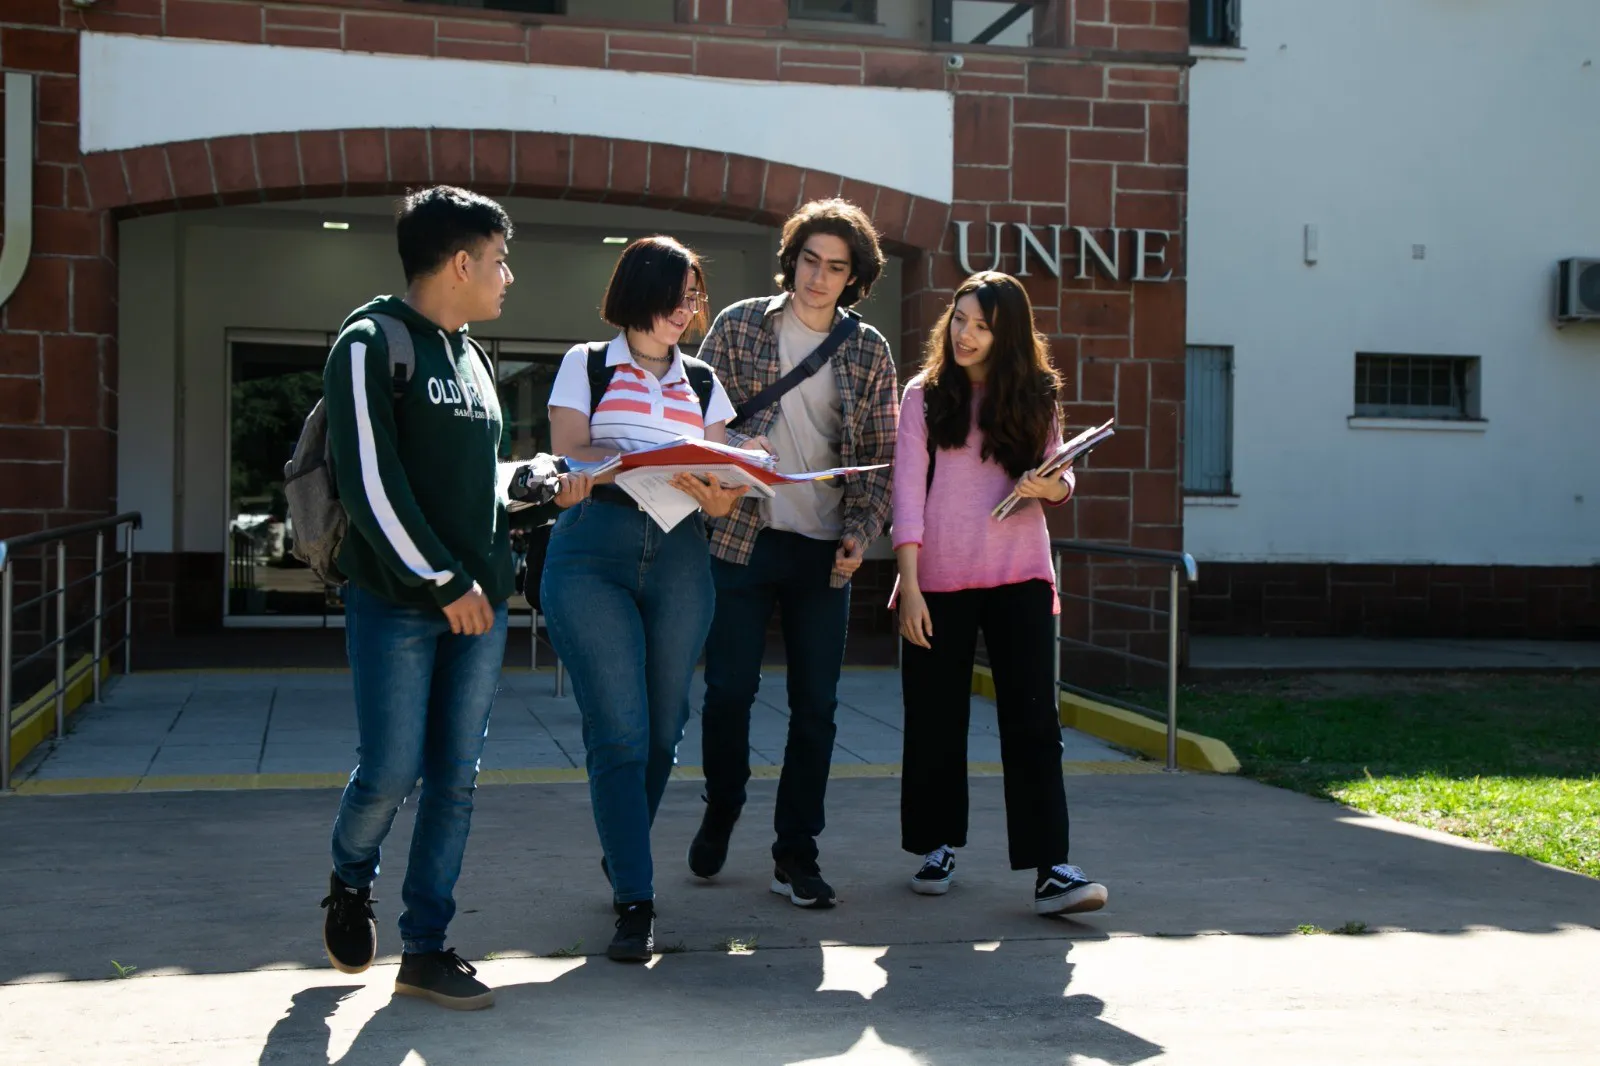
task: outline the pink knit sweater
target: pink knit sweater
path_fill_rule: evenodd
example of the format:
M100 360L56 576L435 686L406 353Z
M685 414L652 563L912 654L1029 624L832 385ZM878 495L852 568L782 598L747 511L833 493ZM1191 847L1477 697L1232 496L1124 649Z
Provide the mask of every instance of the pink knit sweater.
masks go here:
M923 392L920 377L908 384L904 392L898 427L893 478L893 547L919 543L918 587L928 593L992 587L1038 579L1054 582L1049 537L1041 502L1028 499L1003 522L991 518L989 512L1008 495L1016 482L996 461L980 459L982 436L977 427L977 409L982 397L982 385L974 385L972 423L964 448L938 451L933 484L927 488L928 451ZM1053 428L1047 451L1060 443L1059 432Z

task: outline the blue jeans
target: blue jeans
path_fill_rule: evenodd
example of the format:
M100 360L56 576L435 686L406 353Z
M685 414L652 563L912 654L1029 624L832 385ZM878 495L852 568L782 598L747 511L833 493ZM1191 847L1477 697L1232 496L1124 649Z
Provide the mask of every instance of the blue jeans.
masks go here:
M688 690L711 620L714 598L704 520L697 512L666 533L637 507L590 499L563 513L552 532L540 590L553 646L567 668L582 719L591 800L599 838L611 875L616 903L654 899L650 833L689 713Z
M347 652L352 672L360 743L358 763L344 791L332 832L333 868L342 881L356 887L368 887L378 875L381 846L400 806L422 779L402 896L405 908L398 921L405 953L443 950L446 930L456 910L453 895L469 833L477 771L503 663L507 626L506 604L497 606L492 630L480 636L454 635L441 611L398 606L352 585L345 592Z
M751 773L749 753L750 712L759 688L767 627L775 606L779 609L786 657L789 716L788 733L776 802L774 858L815 862L818 852L816 840L825 827L824 801L836 731L837 692L848 628L850 588L829 585L838 543L771 529L760 532L748 565L712 560L717 593L715 618L706 646L706 695L702 718L705 795L708 803L735 810L743 806Z

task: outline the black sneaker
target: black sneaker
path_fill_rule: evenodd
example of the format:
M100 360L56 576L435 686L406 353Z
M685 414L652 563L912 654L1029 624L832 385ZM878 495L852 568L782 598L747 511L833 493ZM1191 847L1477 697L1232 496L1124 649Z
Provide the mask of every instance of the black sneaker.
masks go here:
M792 859L783 859L776 862L770 889L773 893L787 896L794 905L802 908L825 909L833 907L837 900L834 890L822 879L817 862Z
M918 894L931 895L942 895L948 891L953 880L954 858L954 851L947 846L941 846L925 856L922 866L910 882L912 890Z
M740 810L713 804L708 801L700 826L688 850L687 859L690 869L697 877L710 878L720 872L726 860L732 830L740 815Z
M616 932L607 950L607 956L614 961L633 962L649 962L654 953L653 923L654 915L653 903L649 901L641 901L623 905L621 913L616 922Z
M1107 901L1108 891L1103 885L1090 881L1079 867L1063 863L1038 870L1033 905L1036 914L1045 915L1087 912L1101 909Z
M427 999L446 1008L465 1011L483 1009L494 1005L494 992L476 978L476 970L451 949L426 953L403 953L394 993Z
M324 924L324 946L331 964L342 973L359 974L371 966L377 951L377 930L369 888L357 888L343 883L335 873L330 873L329 895L321 901L321 907L327 911Z

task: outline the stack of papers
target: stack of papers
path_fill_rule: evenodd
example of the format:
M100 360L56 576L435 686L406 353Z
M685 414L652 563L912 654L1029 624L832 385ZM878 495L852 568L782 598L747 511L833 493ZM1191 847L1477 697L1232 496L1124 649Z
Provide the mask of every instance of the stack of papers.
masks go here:
M777 458L765 452L747 450L690 438L680 438L676 441L619 456L615 484L629 494L664 530L670 530L699 507L693 498L670 485L671 478L680 472L715 475L722 487L748 486L751 492L772 499L776 487L819 481L882 468L887 464L791 473L777 471Z
M1099 426L1087 430L1062 444L1043 461L1033 472L1036 476L1048 478L1059 477L1061 473L1077 459L1105 440L1114 435L1114 418ZM1014 489L991 513L996 520L1003 520L1015 511L1023 499Z
M597 477L615 473L614 484L626 492L664 530L670 530L699 507L692 497L671 486L671 479L680 472L715 476L723 487L749 486L749 491L771 499L777 487L832 479L870 470L883 469L887 465L830 468L826 470L791 473L778 472L776 457L762 451L751 451L682 436L675 441L594 461L564 459L568 471Z

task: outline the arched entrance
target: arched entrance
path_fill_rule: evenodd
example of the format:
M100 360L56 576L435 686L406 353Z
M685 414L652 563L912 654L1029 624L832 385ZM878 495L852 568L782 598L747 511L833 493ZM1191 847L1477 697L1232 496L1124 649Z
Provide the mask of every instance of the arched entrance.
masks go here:
M387 199L411 187L439 182L457 183L503 200L519 225L512 258L520 280L504 319L479 329L502 369L503 400L535 446L543 409L539 391L564 347L601 329L593 311L616 250L601 243L660 229L683 236L709 254L714 299L720 304L769 291L776 225L805 200L843 194L873 212L900 264L876 296L886 332L920 334L923 324L900 315L945 227L946 209L886 188L744 156L594 137L467 130L352 130L224 138L132 149L86 158L94 201L119 218L125 295L118 323L122 368L119 497L147 513L143 588L153 624L187 632L229 624L325 624L338 609L282 564L282 533L273 531L275 451L287 449L306 393L314 395L326 343L346 312L376 292L398 288Z

